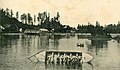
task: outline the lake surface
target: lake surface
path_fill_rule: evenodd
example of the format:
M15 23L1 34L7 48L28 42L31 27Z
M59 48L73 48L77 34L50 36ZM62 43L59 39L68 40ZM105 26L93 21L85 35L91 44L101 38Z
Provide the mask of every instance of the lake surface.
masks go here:
M11 34L13 35L0 35L0 70L120 70L120 41L111 39L101 39L93 38L93 39L86 37L88 36L74 35L45 35L41 36L33 35L15 34L17 35ZM49 49L62 50L72 50L83 51L87 53L88 53L94 57L94 58L91 63L92 64L84 63L80 66L82 67L76 68L69 68L64 65L52 65L45 67L47 66L43 63L45 62L32 62L27 58L34 54L42 50L51 50ZM77 46L77 44L84 44L84 47L82 48Z

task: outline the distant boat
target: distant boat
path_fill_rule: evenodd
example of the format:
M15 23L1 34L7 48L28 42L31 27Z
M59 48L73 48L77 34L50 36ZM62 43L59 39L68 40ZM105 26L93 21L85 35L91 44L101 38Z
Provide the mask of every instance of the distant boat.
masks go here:
M23 32L26 34L33 35L40 35L40 33L46 33L50 32L46 29L27 29Z
M77 47L84 47L84 44L78 44L77 42Z
M33 56L34 57L39 61L46 62L47 63L48 62L48 58L51 57L51 60L55 60L53 61L57 62L57 57L62 58L64 58L65 60L66 57L74 59L72 58L78 58L80 59L80 63L85 62L91 62L93 59L94 58L90 55L86 53L80 51L76 51L62 50L46 50L48 51L43 51L31 56L32 57L29 57L30 60ZM81 58L79 58L79 57L80 57Z
M27 29L23 32L26 34L33 35L39 34L41 32L39 30L31 29Z

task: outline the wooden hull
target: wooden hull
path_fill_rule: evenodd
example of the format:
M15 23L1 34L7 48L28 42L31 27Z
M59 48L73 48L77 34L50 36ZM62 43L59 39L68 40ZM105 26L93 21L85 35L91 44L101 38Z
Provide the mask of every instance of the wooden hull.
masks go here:
M71 59L72 57L77 57L79 56L82 57L80 62L89 62L92 61L93 57L90 55L86 53L80 51L64 51L64 50L62 51L62 50L49 50L49 51L43 51L43 52L41 52L39 54L36 55L37 58L39 59L39 61L42 61L42 62L47 62L47 58L49 56L50 53L52 55L52 58L55 58L53 59L55 62L58 62L56 60L59 55L59 59L62 55L65 60L66 56L68 57L69 56ZM54 56L54 57L53 57Z

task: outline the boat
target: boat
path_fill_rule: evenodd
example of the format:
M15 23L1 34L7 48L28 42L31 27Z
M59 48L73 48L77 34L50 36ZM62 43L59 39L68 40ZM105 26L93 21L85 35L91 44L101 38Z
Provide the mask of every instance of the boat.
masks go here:
M73 59L77 59L77 57L80 61L78 62L82 63L91 62L93 59L93 57L89 54L79 51L75 51L65 50L47 50L45 51L41 51L33 55L28 58L29 59L31 60L32 57L34 57L39 61L47 63L50 61L52 62L54 60L55 63L59 62L57 61L61 62L62 60L61 59L63 58L65 62L66 57L67 59L68 57L68 62L70 57L73 61ZM58 59L59 57L59 60Z
M77 42L77 47L84 47L84 44L78 44Z
M23 32L26 34L31 35L41 35L45 33L46 33L50 32L46 29L27 29Z
M31 35L39 35L40 31L39 30L31 29L27 29L23 32L26 34Z

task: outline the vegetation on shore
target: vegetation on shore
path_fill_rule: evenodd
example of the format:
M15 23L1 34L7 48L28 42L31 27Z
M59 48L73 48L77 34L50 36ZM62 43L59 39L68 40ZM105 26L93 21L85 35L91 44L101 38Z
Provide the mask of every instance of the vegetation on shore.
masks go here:
M57 14L55 17L51 18L50 17L50 13L45 12L41 13L40 12L36 15L35 15L32 17L30 13L23 13L21 16L18 11L17 13L16 11L15 15L12 10L13 9L9 10L10 9L6 8L6 10L5 10L1 8L0 9L0 25L2 26L1 28L3 32L20 32L20 28L21 29L22 29L21 31L24 32L24 30L29 29L38 29L42 28L46 29L50 32L63 33L68 33L72 32L81 33L91 33L93 35L99 34L101 35L109 33L120 33L120 23L119 21L117 25L113 24L106 25L105 27L101 26L98 21L96 21L96 25L91 25L93 24L88 22L88 25L82 25L78 24L77 28L71 27L68 25L62 25L59 19L60 19L60 15L58 11ZM38 23L38 25L35 25L35 23Z

